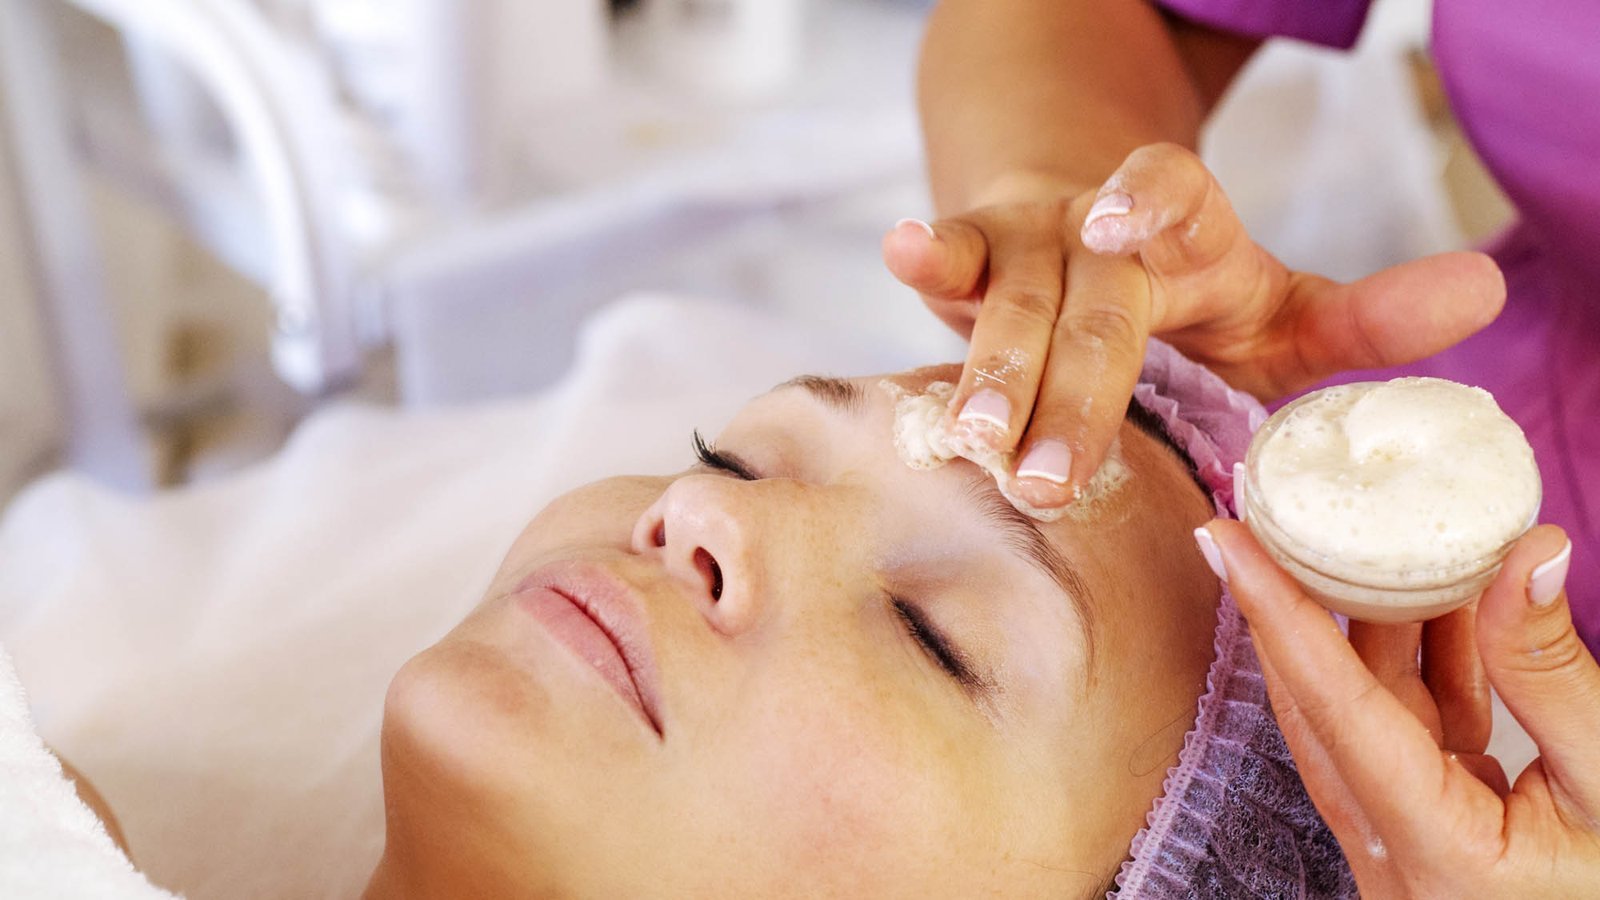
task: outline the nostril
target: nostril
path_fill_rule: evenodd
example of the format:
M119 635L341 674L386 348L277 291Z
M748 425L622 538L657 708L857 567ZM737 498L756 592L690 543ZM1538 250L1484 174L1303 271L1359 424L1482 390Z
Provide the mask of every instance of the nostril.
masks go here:
M709 581L710 593L714 602L719 601L723 590L723 579L720 567L713 556L703 548L697 548L695 552L695 563L706 575Z
M659 549L666 546L666 536L665 523L664 520L657 524L652 533L651 539L654 547Z

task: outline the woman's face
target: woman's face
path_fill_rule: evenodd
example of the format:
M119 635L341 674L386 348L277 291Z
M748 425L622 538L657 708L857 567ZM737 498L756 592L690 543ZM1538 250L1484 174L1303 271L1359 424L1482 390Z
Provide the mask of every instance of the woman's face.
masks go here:
M378 881L487 895L676 896L956 896L1090 893L1101 888L1125 854L1191 721L1210 655L1216 586L1188 535L1212 510L1178 458L1163 445L1127 423L1120 439L1132 479L1089 517L1041 525L1014 514L975 467L962 461L929 472L907 469L891 444L892 402L873 377L842 382L804 378L753 400L714 442L716 457L673 477L619 477L585 486L551 503L519 536L482 604L443 640L408 663L392 683L384 718L384 770L390 834ZM893 376L909 390L957 374L951 366Z

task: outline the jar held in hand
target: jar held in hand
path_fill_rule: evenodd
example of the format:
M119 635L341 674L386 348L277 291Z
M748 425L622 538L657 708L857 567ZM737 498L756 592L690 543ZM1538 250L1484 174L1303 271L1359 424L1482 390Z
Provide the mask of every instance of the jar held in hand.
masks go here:
M1532 451L1520 429L1484 390L1434 378L1401 378L1386 383L1372 382L1334 386L1298 399L1275 413L1255 435L1240 476L1240 512L1266 551L1326 607L1352 618L1377 622L1422 621L1472 601L1493 578L1510 546L1536 522L1542 485Z

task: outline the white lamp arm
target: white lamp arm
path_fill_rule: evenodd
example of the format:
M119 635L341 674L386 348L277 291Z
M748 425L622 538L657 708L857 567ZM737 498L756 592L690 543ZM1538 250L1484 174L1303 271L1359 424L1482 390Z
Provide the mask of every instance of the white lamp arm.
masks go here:
M241 0L68 0L77 7L160 48L186 68L213 99L232 130L264 212L271 249L268 288L277 311L273 355L279 375L302 392L317 393L356 373L361 360L353 305L354 254L340 227L336 206L342 142L334 94L312 57L279 37L254 7Z

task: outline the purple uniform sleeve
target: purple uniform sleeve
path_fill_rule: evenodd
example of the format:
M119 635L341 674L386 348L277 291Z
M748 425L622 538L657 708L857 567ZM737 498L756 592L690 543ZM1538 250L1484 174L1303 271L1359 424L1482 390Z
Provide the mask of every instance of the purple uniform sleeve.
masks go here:
M1159 5L1186 19L1223 30L1255 37L1289 37L1346 50L1355 43L1367 15L1371 0L1157 0Z

